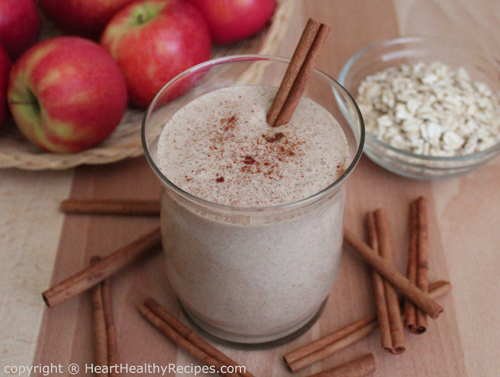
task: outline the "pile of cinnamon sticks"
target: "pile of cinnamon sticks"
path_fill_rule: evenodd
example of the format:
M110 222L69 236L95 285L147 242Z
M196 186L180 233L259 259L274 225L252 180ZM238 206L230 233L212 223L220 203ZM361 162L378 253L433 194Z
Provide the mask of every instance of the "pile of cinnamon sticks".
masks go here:
M112 275L142 257L150 255L159 250L161 240L159 227L148 233L104 258L94 257L88 267L42 293L47 307L52 308L87 290L91 290L93 311L96 359L100 377L115 376L118 368L113 368L119 361L114 322L109 279ZM208 343L169 313L151 298L147 298L138 309L141 315L175 344L216 371L221 371L223 365L235 367L237 372L219 374L231 377L254 377L251 373ZM148 201L118 201L114 200L88 201L64 201L61 205L61 210L73 213L86 214L131 215L143 214L145 207L147 216L151 214L150 208L159 208L159 203L152 203ZM368 354L329 370L310 377L335 377L364 376L375 371L375 360L372 354Z
M435 318L444 310L433 300L451 291L451 284L443 280L428 285L428 236L427 221L428 203L423 196L410 203L410 224L407 277L402 276L392 265L392 251L388 220L385 210L381 209L368 213L366 217L369 245L358 239L349 230L345 229L345 241L372 266L373 282L378 314L366 316L335 332L285 355L284 358L291 371L295 372L326 358L371 334L376 328L380 328L381 345L384 351L391 354L401 354L406 348L399 300L396 291L402 292L405 297L404 306L404 324L408 331L415 334L421 334L426 331L426 313ZM354 365L360 361L353 361ZM360 370L361 366L354 369Z
M382 349L389 353L398 354L404 351L405 345L401 321L400 307L394 287L406 297L404 309L404 323L409 332L420 334L426 331L426 313L435 319L444 309L433 300L451 291L451 286L448 282L440 281L428 285L428 259L427 202L425 198L421 197L410 204L410 227L407 274L406 278L393 267L391 260L392 255L391 242L387 216L383 208L367 214L367 223L369 246L346 229L345 239L373 268L373 278L377 304L377 315L368 315L337 331L284 356L285 361L292 372L300 370L333 354L366 337L380 327ZM52 307L99 283L133 261L152 250L157 250L160 242L160 230L156 229L107 257L94 262L91 266L45 292L44 297L48 306ZM147 299L139 309L141 315L179 346L208 365L218 368L222 365L237 365L235 362L211 346L167 312L151 299ZM159 208L159 203L135 201L100 201L96 207L96 201L65 201L62 209L71 208L73 213L87 213L136 215L144 211L144 208ZM368 354L331 370L319 373L316 377L336 376L367 375L375 371L375 360L372 354ZM241 376L253 376L245 371ZM146 214L150 216L152 212L148 209Z

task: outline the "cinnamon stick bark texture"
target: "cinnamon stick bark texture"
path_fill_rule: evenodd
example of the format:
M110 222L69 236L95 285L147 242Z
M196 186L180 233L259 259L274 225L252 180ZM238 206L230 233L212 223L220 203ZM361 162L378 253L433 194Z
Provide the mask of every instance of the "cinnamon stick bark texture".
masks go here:
M314 363L318 362L360 340L366 337L377 328L377 320L375 315L369 315L338 331L291 353L284 356L285 361L292 372L295 372L307 367Z
M294 83L286 100L274 125L276 127L288 123L292 116L304 92L313 71L322 46L331 28L324 24L321 24L314 41Z
M209 366L213 366L218 372L225 365L220 361L209 355L184 338L165 322L148 308L144 305L140 305L139 310L140 314L174 343L183 349L197 359ZM241 377L237 374L233 373L220 373L221 375L229 377Z
M117 336L115 324L114 320L111 289L111 284L109 279L105 279L101 284L103 310L106 328L107 346L107 356L108 366L112 366L119 363L118 357L117 340ZM120 374L114 369L111 369L109 373L109 377L116 377Z
M393 267L378 255L374 253L372 249L364 242L355 236L347 227L344 231L344 239L351 247L355 251L380 274L406 297L432 318L435 319L443 312L443 308L426 294L419 289Z
M413 201L410 205L410 227L408 251L407 274L408 280L413 284L417 285L417 259L418 237L418 225L417 202ZM404 321L405 327L409 332L417 334L425 332L425 329L418 328L417 324L416 307L412 302L406 299L404 309Z
M291 61L276 95L267 118L268 124L272 127L277 127L288 122L291 118L300 100L312 73L318 56L322 46L330 30L328 26L309 19L307 23L301 38L292 57Z
M320 23L309 18L286 71L283 79L267 116L267 123L273 127L285 102L289 94L295 80L305 60L315 38L320 26Z
M384 282L381 276L372 268L372 275L374 287L378 324L379 323L381 342L382 348L386 351L392 353L394 349L389 318ZM375 215L373 212L369 212L366 219L369 237L369 242L371 247L374 252L380 255L377 226L376 224Z
M104 366L108 365L107 354L107 343L106 326L103 308L101 284L98 284L93 287L91 291L93 324L95 356L95 361L98 366ZM98 257L92 257L90 263L91 265L96 263L101 259ZM108 373L96 373L96 377L108 377Z
M428 206L427 201L424 197L420 197L417 199L418 219L418 248L417 259L418 263L417 270L417 285L419 289L425 293L427 293L429 288L428 283L428 233L427 218ZM427 319L425 313L418 309L416 313L417 319L417 327L420 332L425 332L427 325Z
M369 315L333 333L306 345L284 356L286 362L290 369L294 372L309 366L314 363L320 361L333 354L366 337L370 334L378 327L378 323L376 315ZM442 296L451 291L451 284L444 281L440 281L433 283L430 287L429 296L434 299Z
M387 311L389 322L391 342L384 349L386 352L394 354L400 354L405 351L405 342L403 326L401 319L401 315L399 302L397 294L394 288L386 281L384 281L385 303L387 307ZM374 214L378 242L379 254L388 264L393 265L393 257L392 244L386 211L383 209L377 209Z
M60 205L60 210L65 213L79 214L119 215L142 216L160 216L160 204L158 200L119 200L110 199L106 200L63 200Z
M376 363L373 354L369 353L351 361L329 370L324 371L310 376L311 377L365 377L375 372L376 370Z
M88 267L42 293L42 297L49 308L52 308L87 290L112 275L150 251L153 252L159 250L161 243L161 236L159 227L139 238L108 256L103 258L95 264Z
M239 367L239 365L233 360L218 350L207 342L188 327L183 324L151 298L145 299L144 306L147 308L185 339L204 352L208 355L219 361L225 365L230 366ZM238 374L243 377L255 377L250 373L245 371Z
M324 337L304 347L285 355L284 358L287 364L293 372L303 368L304 367L297 363L299 360L304 359L308 356L326 347L336 343L347 336L365 327L375 321L376 317L372 315L369 315L338 331ZM304 365L310 365L313 361L304 363Z

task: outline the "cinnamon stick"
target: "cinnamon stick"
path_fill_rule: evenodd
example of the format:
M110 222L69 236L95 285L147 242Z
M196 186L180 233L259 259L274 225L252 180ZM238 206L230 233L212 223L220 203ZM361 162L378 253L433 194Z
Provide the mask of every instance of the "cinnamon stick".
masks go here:
M321 48L331 28L324 24L321 24L315 39L307 56L295 81L275 123L274 128L289 122L297 106L298 105L308 83L313 71Z
M385 303L387 307L388 319L389 319L390 335L392 340L388 345L388 347L384 347L384 351L394 354L400 354L405 351L405 342L403 326L401 319L401 315L399 302L397 294L395 290L390 284L390 283L384 280ZM393 264L393 255L388 221L386 211L381 208L375 211L374 216L377 233L380 256L392 266Z
M328 335L318 340L285 355L284 356L285 361L292 371L293 372L302 368L292 369L292 364L295 364L298 360L302 359L328 346L335 343L360 329L365 327L376 320L376 317L372 315L368 315L344 328L338 331Z
M106 328L107 346L107 361L109 366L118 365L117 337L115 324L114 320L112 300L111 289L111 284L109 279L105 279L101 284L103 310ZM111 377L115 377L119 375L115 368L110 368L109 375Z
M428 245L427 208L427 201L424 197L420 197L417 199L418 219L418 246L417 259L418 263L417 270L417 287L426 294L429 288L428 285ZM425 313L418 309L416 313L417 319L417 327L420 332L425 332L427 325L427 319Z
M372 373L376 371L376 366L375 359L372 353L369 353L344 364L328 370L314 374L308 377L363 377L367 376Z
M394 349L389 318L384 281L380 275L372 268L372 275L374 287L378 324L379 323L381 342L382 348L386 351L392 353ZM367 214L367 225L370 245L374 252L380 255L379 244L379 240L375 215L372 211Z
M182 337L207 354L227 366L241 367L236 362L218 350L207 342L188 327L183 324L151 298L147 298L144 303L144 306L162 320ZM238 374L243 377L254 377L251 373L245 371Z
M320 361L333 354L366 337L370 334L378 327L378 323L376 315L369 315L333 333L306 345L284 356L285 361L293 373L308 366L314 363ZM429 297L434 299L442 296L451 291L451 287L450 283L443 281L439 281L430 285L429 290Z
M60 210L65 213L78 214L92 214L111 215L152 216L159 216L160 212L160 204L158 200L136 200L132 199L126 200L116 200L112 199L100 200L76 200L72 199L62 201L60 205Z
M200 361L209 366L213 366L218 371L220 371L224 364L206 353L184 338L146 306L140 304L139 309L140 314L174 343ZM239 375L234 373L220 373L221 375L231 377L239 377Z
M290 370L295 372L307 367L314 363L318 362L360 340L366 337L377 328L377 321L375 315L369 315L336 332L328 336L310 344L289 354L284 356L284 358ZM302 358L296 359L296 355L305 354ZM323 343L327 343L326 345L321 347Z
M273 127L288 96L295 80L305 60L315 38L320 26L320 23L309 18L296 48L291 59L279 88L267 116L267 123Z
M269 125L273 127L277 127L288 122L291 118L295 109L299 102L313 71L318 56L322 46L330 30L328 26L324 24L318 25L317 21L309 20L305 29L290 63L291 67L289 66L290 73L286 72L279 90L283 92L276 96L271 107L270 115L267 120ZM282 100L286 94L286 100ZM299 65L300 69L296 72ZM273 121L276 116L276 120Z
M98 366L104 366L108 365L107 352L107 343L106 326L103 309L101 283L93 287L91 291L93 324L94 336L95 357L95 361ZM100 259L100 257L92 257L90 263L91 265L97 263ZM108 377L108 373L101 372L96 374L97 377Z
M410 223L409 244L408 251L407 274L408 280L413 284L417 285L417 259L418 235L417 202L413 201L410 205ZM415 334L422 333L426 330L424 329L418 328L417 324L416 307L412 302L406 299L404 307L404 321L406 329L410 332Z
M151 250L156 250L161 244L161 238L160 229L159 227L116 251L110 255L103 258L94 265L90 266L43 292L42 296L47 306L52 308L64 302L104 280L120 270Z
M415 304L433 319L435 319L442 313L444 309L427 295L419 289L401 274L397 270L378 255L374 253L372 249L364 242L358 239L349 229L344 229L344 240L369 264L407 298Z

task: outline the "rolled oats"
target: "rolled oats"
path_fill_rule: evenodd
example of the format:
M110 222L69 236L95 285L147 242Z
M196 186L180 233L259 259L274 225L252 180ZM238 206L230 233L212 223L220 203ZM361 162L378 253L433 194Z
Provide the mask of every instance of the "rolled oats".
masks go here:
M359 86L357 101L364 118L367 131L379 139L395 147L419 154L438 156L459 156L481 152L500 142L500 99L498 94L494 93L487 84L472 80L464 69L453 70L445 64L436 62L431 64L403 65L391 68L367 77Z

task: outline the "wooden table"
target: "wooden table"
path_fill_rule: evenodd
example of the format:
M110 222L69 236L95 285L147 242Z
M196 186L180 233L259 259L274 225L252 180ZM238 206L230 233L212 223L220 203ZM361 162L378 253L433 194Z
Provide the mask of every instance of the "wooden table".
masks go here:
M157 219L74 216L64 216L58 212L58 201L67 198L135 198L156 199L159 192L159 184L143 157L105 166L80 167L73 171L49 172L0 171L0 375L6 375L5 366L62 364L66 368L71 362L82 366L93 362L89 296L84 294L50 311L44 307L40 293L53 282L58 282L84 266L90 254L107 254L155 226ZM500 346L500 257L497 250L500 240L498 228L500 216L500 159L464 176L436 182L422 182L405 179L385 171L363 157L348 184L346 224L361 235L365 211L384 206L388 211L398 257L396 263L401 272L405 269L408 202L419 195L426 195L430 202L431 280L446 279L453 283L453 293L440 300L446 311L437 321L432 321L426 334L422 336L407 335L407 351L401 356L389 356L380 350L378 332L337 354L296 374L300 377L329 368L367 352L374 352L377 364L376 376L498 376L500 368L499 350ZM478 2L463 0L310 0L296 2L293 24L277 55L290 56L308 16L332 26L332 31L321 53L318 67L335 77L349 56L369 43L399 35L422 34L447 36L483 49L500 59L500 14L495 0ZM179 310L162 272L163 254L157 255L121 272L114 278L116 315L121 362L132 364L146 363L188 365L198 362L176 348L139 317L134 307L147 295L151 295L180 316ZM219 347L258 376L290 376L281 359L283 354L374 311L369 272L366 266L349 251L344 251L340 274L321 319L303 337L276 349L250 352Z

